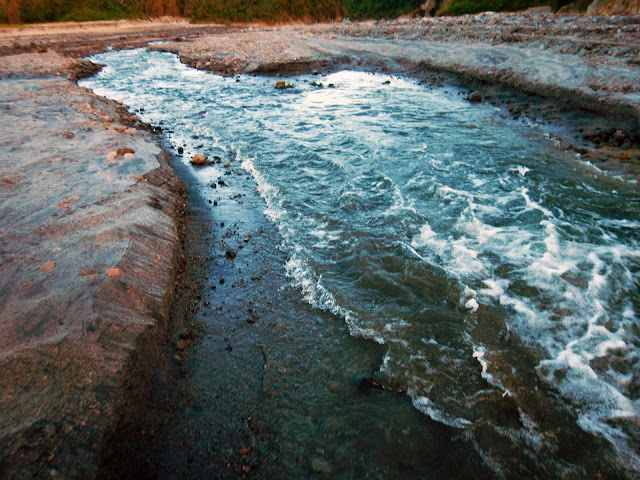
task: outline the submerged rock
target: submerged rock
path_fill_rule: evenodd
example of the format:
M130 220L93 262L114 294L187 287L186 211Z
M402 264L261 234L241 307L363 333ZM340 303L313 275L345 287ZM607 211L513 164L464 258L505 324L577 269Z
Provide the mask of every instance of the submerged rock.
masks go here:
M332 474L332 468L328 461L320 457L316 457L311 460L311 468L314 472L328 474Z
M477 91L474 91L465 99L473 103L477 103L482 101L483 99L483 97L481 93Z
M278 89L284 89L293 88L293 85L289 84L288 84L283 80L278 80L277 82L276 80L275 88Z
M384 387L377 380L372 377L365 377L359 382L358 389L358 393L366 394L370 393L375 390L384 390Z

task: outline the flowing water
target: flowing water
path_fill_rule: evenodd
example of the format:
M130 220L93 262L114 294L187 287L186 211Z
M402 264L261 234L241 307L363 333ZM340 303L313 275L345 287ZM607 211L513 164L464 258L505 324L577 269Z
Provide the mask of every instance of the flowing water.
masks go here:
M273 78L243 75L228 79L188 68L171 54L140 49L96 55L92 60L106 65L99 75L81 84L141 112L144 121L163 126L168 144L184 148L184 163L196 152L238 161L252 175L265 202L264 215L276 226L287 262L281 266L303 301L344 321L355 340L380 344L385 352L375 377L386 389L407 394L416 410L466 437L498 478L508 457L546 458L563 455L566 449L591 447L571 444L584 431L599 444L613 444L619 464L639 473L640 357L640 197L636 181L604 173L563 150L538 126L501 117L493 106L467 103L454 88L429 89L415 80L352 71L288 78L293 88L276 91ZM202 182L214 181L223 175L224 167L215 165L201 171ZM340 362L318 358L332 369L340 369Z

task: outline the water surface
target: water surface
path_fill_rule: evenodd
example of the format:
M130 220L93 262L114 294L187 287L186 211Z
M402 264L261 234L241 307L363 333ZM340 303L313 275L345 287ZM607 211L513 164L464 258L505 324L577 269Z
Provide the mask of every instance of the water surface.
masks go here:
M168 53L134 50L97 55L91 59L107 65L99 75L82 84L137 110L146 122L165 127L165 138L172 146L184 148L184 163L197 151L223 161L198 173L203 184L224 178L224 162L237 161L252 175L265 202L264 215L278 228L286 273L304 301L344 321L354 338L383 345L385 353L375 375L386 389L408 395L418 412L463 433L497 477L509 476L509 463L521 457L544 458L564 455L579 430L615 447L620 463L637 469L639 459L632 430L640 412L640 329L638 325L640 265L640 198L636 181L605 174L563 150L539 127L501 117L492 106L467 103L456 89L430 89L414 80L359 72L339 72L325 77L313 75L287 79L295 87L276 91L273 78L246 76L223 78L188 68ZM551 470L555 476L567 471L579 476L582 460L564 459ZM341 369L341 362L317 358L326 368Z

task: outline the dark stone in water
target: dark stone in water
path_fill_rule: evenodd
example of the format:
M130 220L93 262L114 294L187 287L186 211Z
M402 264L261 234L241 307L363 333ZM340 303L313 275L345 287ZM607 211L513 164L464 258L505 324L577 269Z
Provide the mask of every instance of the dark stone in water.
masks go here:
M358 392L362 394L369 394L377 390L384 391L384 387L377 380L372 377L366 377L361 379L358 386Z
M231 249L228 249L225 253L226 258L230 259L234 259L236 256L237 255L235 251Z
M178 147L177 152L178 150L178 154L183 154L184 151L183 147Z
M481 93L477 91L473 91L468 97L465 98L469 101L473 103L481 102L483 98L483 97Z

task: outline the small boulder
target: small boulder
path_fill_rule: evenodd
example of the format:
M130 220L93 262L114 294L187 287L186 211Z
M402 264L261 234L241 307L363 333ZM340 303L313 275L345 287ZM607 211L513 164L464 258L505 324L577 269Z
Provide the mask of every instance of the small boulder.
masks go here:
M617 129L612 136L612 139L615 143L620 144L624 141L626 137L623 131L621 130Z
M360 380L358 387L358 392L362 394L368 394L374 391L379 390L384 390L384 387L375 379L371 377L365 377Z
M477 91L474 91L465 99L473 103L477 103L482 101L483 99L483 97L481 93Z
M194 154L191 160L191 164L194 165L202 166L203 165L207 165L207 156L206 158L203 154L197 153L195 154Z
M136 152L133 149L129 148L119 148L116 153L118 157L121 157L128 153L133 154Z
M278 80L277 82L276 80L275 88L278 89L284 89L293 88L293 85L289 84L288 84L283 80Z

